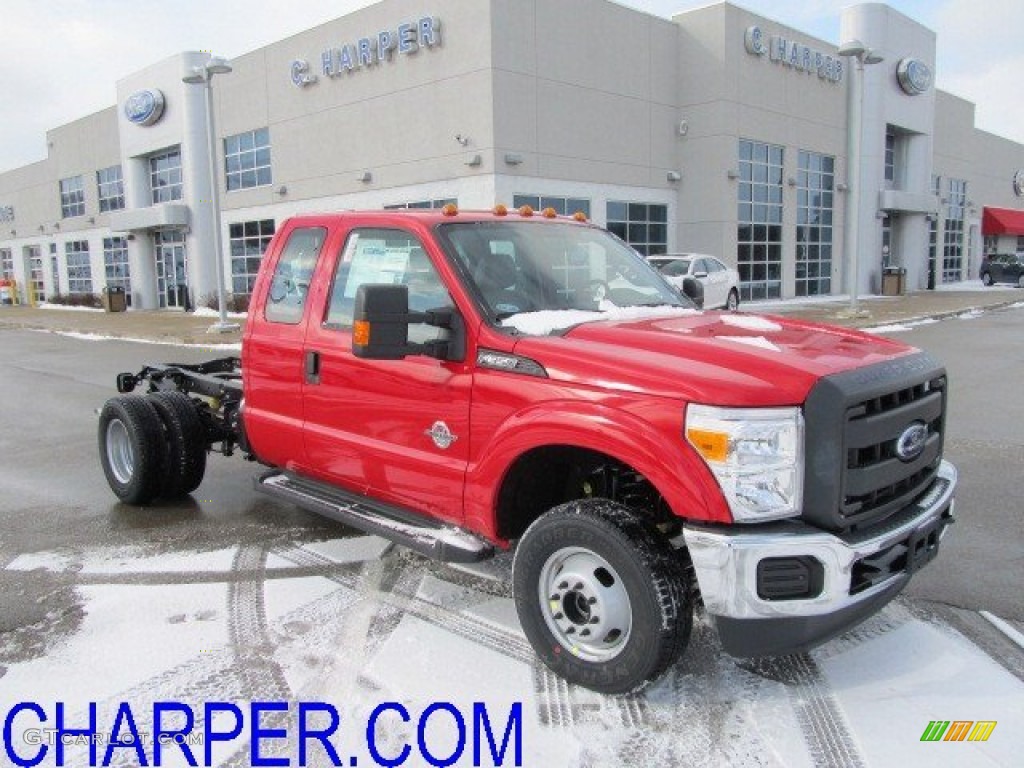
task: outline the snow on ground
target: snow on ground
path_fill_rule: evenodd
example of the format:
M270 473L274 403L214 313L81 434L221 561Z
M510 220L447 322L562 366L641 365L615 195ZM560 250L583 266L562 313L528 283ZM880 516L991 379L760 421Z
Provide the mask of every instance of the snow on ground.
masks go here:
M101 308L56 304L45 302L40 302L37 306L41 309L66 311L81 312L90 312L101 313L105 311Z
M901 323L870 327L863 329L867 332L876 334L895 333L910 331L914 328L940 322L940 320L933 318L923 318L923 319Z
M216 351L241 351L241 342L211 344L207 343L199 344L189 344L174 340L169 341L88 333L68 331L43 329L25 329L32 332L53 334L88 341L109 341L128 342L163 346L192 347Z
M688 653L664 678L637 696L608 697L566 684L539 664L519 627L506 580L511 558L506 554L479 566L451 567L433 563L374 537L360 536L298 546L247 544L228 550L171 554L127 547L25 554L6 568L11 574L38 567L74 580L85 618L41 656L0 667L0 715L19 702L38 702L52 720L55 702L65 702L69 723L85 724L90 702L97 702L99 729L110 731L119 702L129 702L139 731L151 731L153 701L182 702L201 715L205 702L235 702L248 714L248 701L291 702L291 715L268 714L262 726L288 730L287 738L262 740L263 754L296 760L295 702L328 703L342 716L335 742L343 765L375 766L365 733L380 705L372 739L379 754L392 760L409 744L408 767L427 764L416 746L419 733L435 758L456 755L455 766L473 765L474 703L484 704L499 747L510 713L521 706L521 765L573 767L684 765L807 768L820 765L905 766L1019 766L1018 743L1024 723L1024 683L953 629L898 600L850 633L806 654L770 660L736 660L722 654L710 623L698 617ZM920 737L931 720L990 720L998 723L985 743L921 743ZM215 765L250 765L248 722L237 740L214 748ZM437 702L448 702L465 718L466 742L458 754L458 726L451 709L438 709L421 721ZM12 742L19 748L35 716L23 712L12 722ZM138 765L134 751L116 750L113 765ZM71 747L67 765L88 765L85 748ZM329 765L315 740L310 765ZM165 752L163 765L185 765L181 754ZM231 717L223 713L212 720L216 728L229 729ZM484 740L481 765L496 765ZM511 748L502 764L514 765Z

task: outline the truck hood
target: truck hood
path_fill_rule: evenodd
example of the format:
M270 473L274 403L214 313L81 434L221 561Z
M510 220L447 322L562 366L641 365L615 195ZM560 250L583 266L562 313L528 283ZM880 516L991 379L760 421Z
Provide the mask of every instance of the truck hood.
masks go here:
M801 404L813 384L824 376L885 361L915 352L912 347L867 333L761 315L658 308L638 308L608 313L569 313L575 316L560 318L567 326L559 326L558 312L526 313L509 324L526 333L542 330L550 335L524 337L516 343L515 352L541 363L552 379L600 388L644 393L723 405L764 406Z

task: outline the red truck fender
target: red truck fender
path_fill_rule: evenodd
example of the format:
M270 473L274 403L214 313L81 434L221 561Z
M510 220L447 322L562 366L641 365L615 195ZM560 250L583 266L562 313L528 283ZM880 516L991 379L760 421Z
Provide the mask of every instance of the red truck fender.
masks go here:
M533 405L506 419L491 435L478 460L470 464L467 474L465 496L466 527L501 543L498 499L509 473L519 459L536 449L555 446L577 447L603 454L628 466L644 476L664 498L676 516L709 522L732 523L732 518L718 485L704 463L686 443L680 427L679 435L670 435L651 428L651 423L624 410L601 404L558 400Z

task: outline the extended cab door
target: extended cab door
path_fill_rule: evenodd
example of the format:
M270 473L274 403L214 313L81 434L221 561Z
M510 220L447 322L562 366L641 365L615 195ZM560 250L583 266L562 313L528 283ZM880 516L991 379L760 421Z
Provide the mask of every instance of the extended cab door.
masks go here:
M277 466L292 469L302 466L305 458L302 399L304 335L313 315L311 306L317 277L317 265L325 250L329 227L309 221L293 221L285 224L267 255L253 294L243 348L243 365L245 386L244 421L247 436L257 455L264 461Z
M354 227L347 230L336 254L329 296L322 316L308 327L305 351L307 376L304 391L306 452L309 464L322 480L455 523L461 522L464 478L468 459L471 374L465 362L448 362L420 355L394 361L365 360L353 356L351 333L356 288L365 283L406 283L409 287L410 309L423 310L453 305L451 298L420 237L401 228ZM449 331L424 325L410 326L410 341L421 342Z

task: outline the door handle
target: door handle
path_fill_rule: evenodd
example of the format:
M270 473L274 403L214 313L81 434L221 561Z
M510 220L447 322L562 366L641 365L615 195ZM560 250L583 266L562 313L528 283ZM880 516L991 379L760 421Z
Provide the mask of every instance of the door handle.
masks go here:
M304 363L305 381L309 384L320 384L320 354L316 351L306 351Z

